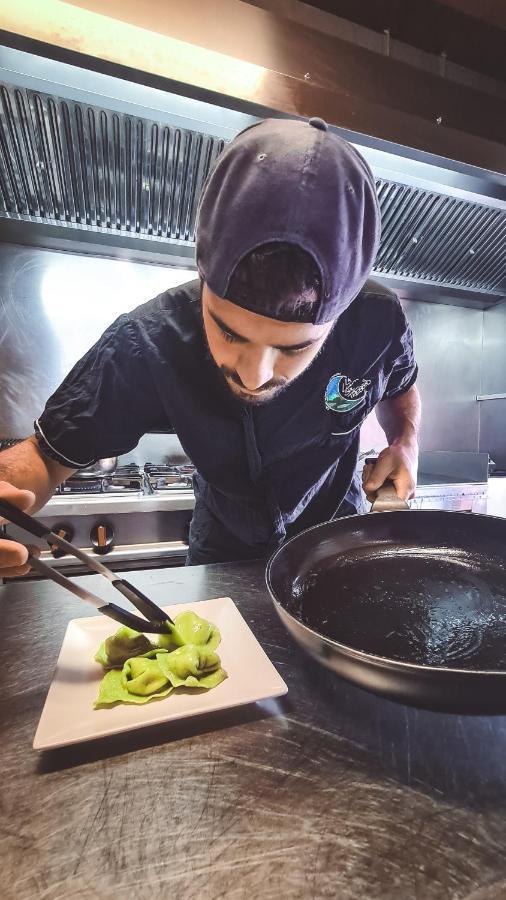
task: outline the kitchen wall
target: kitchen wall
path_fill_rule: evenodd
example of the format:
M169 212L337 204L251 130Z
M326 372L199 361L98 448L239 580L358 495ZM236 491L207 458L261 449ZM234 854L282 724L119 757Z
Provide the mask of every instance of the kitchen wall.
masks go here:
M79 357L92 345L109 323L122 313L169 287L194 278L193 270L134 263L119 259L106 259L0 243L0 438L23 437L33 432L33 421L42 411L45 401ZM419 385L424 407L421 441L422 449L487 450L506 465L506 400L477 403L477 394L506 392L506 304L484 313L479 310L422 302L402 301L414 333L416 354L420 367ZM175 437L147 436L128 457L138 462L151 458L154 462L181 452ZM362 450L381 449L386 440L373 415L363 427ZM482 340L485 348L482 374Z
M504 398L480 401L480 449L488 452L496 464L502 469L506 469L506 301L495 308L485 312L484 317L483 342L483 361L482 382L480 395L502 394Z
M139 264L119 259L107 259L0 243L0 438L25 437L33 432L33 421L42 411L46 401L73 365L99 337L104 330L116 317L166 289L194 278L194 270ZM151 458L157 462L167 451L175 459L182 451L175 438L164 435L145 438L142 445L129 456L139 462Z
M474 309L414 301L401 301L413 331L416 357L419 365L418 386L422 396L423 414L420 442L422 450L462 450L477 451L479 447L479 421L480 407L476 400L481 384L483 311ZM362 451L382 449L386 444L386 440L373 412L363 427L361 438Z

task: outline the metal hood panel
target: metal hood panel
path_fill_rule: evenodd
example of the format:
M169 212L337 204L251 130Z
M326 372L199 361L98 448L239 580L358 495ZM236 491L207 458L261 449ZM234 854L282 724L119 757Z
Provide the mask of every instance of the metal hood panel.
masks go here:
M197 202L207 173L226 143L224 138L60 97L4 84L0 88L0 217L70 227L113 235L135 236L176 244L194 245ZM375 267L376 274L489 294L488 306L506 293L506 213L503 209L377 177L376 183L382 214L382 241Z
M376 274L444 285L450 287L459 287L501 296L506 294L506 211L406 185L376 180L382 216L382 241L375 265Z
M192 265L197 203L207 173L228 140L263 114L287 115L281 96L278 109L236 109L225 94L210 102L192 96L188 85L180 85L178 92L116 77L0 46L0 230L2 239L53 247L89 250L90 242L105 255L137 255L144 260ZM382 241L374 273L403 296L466 305L492 306L506 296L506 179L500 174L414 151L405 146L382 143L333 125L334 129L356 145L374 171L382 214Z
M193 242L197 203L205 177L224 144L224 140L212 136L38 92L2 85L0 89L0 212L2 216L110 232L133 234L186 242Z

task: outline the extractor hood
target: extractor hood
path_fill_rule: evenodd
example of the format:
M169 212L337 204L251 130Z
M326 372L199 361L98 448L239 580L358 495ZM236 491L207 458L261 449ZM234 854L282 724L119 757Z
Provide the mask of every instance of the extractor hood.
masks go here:
M488 308L506 299L506 175L485 167L497 164L500 127L483 136L476 125L468 143L476 164L481 146L484 165L471 165L462 158L452 159L422 149L352 130L329 86L317 86L295 108L284 91L263 93L252 89L255 73L252 62L244 61L243 88L234 87L234 94L195 88L195 73L181 71L179 81L154 81L145 74L123 68L107 74L102 61L72 56L87 67L62 62L62 53L43 45L30 45L31 54L13 46L0 49L0 235L5 240L38 243L44 246L82 248L104 253L124 253L148 260L187 265L193 258L196 205L205 176L227 141L262 115L324 114L329 124L359 147L374 171L382 214L382 241L374 273L405 297ZM288 67L279 43L279 62ZM398 120L406 120L406 112L398 109ZM19 40L3 35L13 45Z

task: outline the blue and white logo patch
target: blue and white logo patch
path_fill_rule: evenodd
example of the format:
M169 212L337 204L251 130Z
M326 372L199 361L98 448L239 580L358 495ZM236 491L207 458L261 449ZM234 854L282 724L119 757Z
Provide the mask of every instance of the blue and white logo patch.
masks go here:
M344 413L352 410L361 404L365 397L367 387L371 384L371 381L366 379L358 379L352 380L348 376L341 374L336 374L331 377L326 388L324 397L326 409L331 411Z

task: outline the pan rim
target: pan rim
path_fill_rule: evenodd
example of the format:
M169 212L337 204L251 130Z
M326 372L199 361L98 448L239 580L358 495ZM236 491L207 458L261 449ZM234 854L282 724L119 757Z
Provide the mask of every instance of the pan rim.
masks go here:
M314 637L348 656L356 657L362 662L379 664L385 668L391 667L426 673L447 673L465 677L478 676L506 676L506 668L501 670L493 669L469 669L441 666L432 666L400 660L367 652L332 639L309 627L299 620L286 609L275 595L272 585L271 576L272 567L279 554L289 545L308 533L328 524L335 524L341 520L331 519L310 527L294 536L277 548L267 562L265 572L265 580L268 591L274 606L281 619L280 610L299 627ZM377 513L364 513L346 517L347 521L372 515L376 516L405 515L412 513L419 515L438 513L447 515L473 517L501 522L506 526L506 520L501 517L478 513L469 513L461 511L445 510L394 510Z

